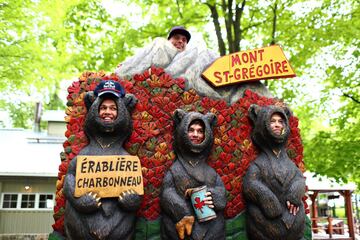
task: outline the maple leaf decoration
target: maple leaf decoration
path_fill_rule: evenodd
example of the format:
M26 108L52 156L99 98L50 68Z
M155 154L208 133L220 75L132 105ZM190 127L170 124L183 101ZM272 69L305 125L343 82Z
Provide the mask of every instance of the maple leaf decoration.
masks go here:
M205 202L204 200L202 201L201 202L199 197L197 197L194 199L196 203L194 205L195 209L198 209L202 214L203 212L202 210L203 206L205 206Z
M68 89L66 116L67 128L65 135L67 139L63 144L64 150L61 154L61 161L56 188L56 205L54 209L54 230L62 234L64 230L63 225L66 199L63 194L64 177L71 161L88 142L86 135L83 130L83 125L86 115L86 110L84 99L86 92L93 91L101 80L111 80L116 81L123 85L127 93L133 93L139 101L132 112L133 128L132 134L123 147L132 155L136 155L140 158L143 169L144 190L143 203L136 216L155 221L161 213L159 194L162 181L166 172L172 164L176 157L173 148L173 137L174 125L172 116L174 111L178 108L188 111L196 111L204 114L211 112L217 115L218 122L214 129L214 143L208 163L220 176L228 192L227 203L224 214L226 219L231 219L244 210L245 204L242 194L242 179L251 163L258 156L258 149L252 144L251 137L252 125L248 117L248 110L251 104L256 104L260 106L277 105L285 104L278 99L262 97L248 89L244 92L244 96L231 105L227 105L224 100L200 96L193 89L185 90L185 79L180 78L175 79L160 68L152 67L141 74L137 74L129 79L119 79L115 74L107 75L103 72L84 72ZM298 126L299 120L293 116L288 119L291 132L288 142L287 152L292 161L304 172L303 147ZM303 201L306 207L306 212L310 212L304 197Z

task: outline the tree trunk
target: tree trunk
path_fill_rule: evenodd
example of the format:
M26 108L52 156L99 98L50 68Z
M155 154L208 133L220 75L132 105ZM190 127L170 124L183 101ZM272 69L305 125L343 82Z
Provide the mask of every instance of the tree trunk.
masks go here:
M246 0L238 1L240 0L221 0L221 9L224 17L226 34L227 34L228 49L226 49L225 43L222 37L221 27L219 21L219 17L217 9L216 1L211 1L203 3L209 7L215 28L219 49L220 55L224 56L228 50L228 54L229 53L239 52L241 50L240 43L242 39L244 32L250 29L258 26L266 22L266 20L259 22L252 23L253 15L249 20L249 25L242 27L241 24L241 19L242 19L246 3ZM276 25L278 4L276 0L274 9L273 10L274 14L273 31L273 41L275 42Z
M218 42L219 50L220 55L222 56L226 55L226 50L224 41L221 34L221 29L219 21L219 16L216 8L216 4L212 5L208 3L205 3L209 8L211 12L211 16L213 20L214 25L217 38Z
M273 14L273 18L272 33L272 39L270 44L272 45L276 44L276 38L275 34L276 35L277 13L277 2L276 0L273 8L272 6Z
M241 50L240 43L242 35L241 24L241 19L246 2L246 0L243 0L243 1L240 8L238 4L236 4L235 11L235 19L233 24L234 30L234 36L235 34L234 43L234 52L237 52Z
M226 1L227 0L222 0L222 9L225 21L225 25L227 36L228 45L228 49L229 53L235 52L234 51L234 44L232 30L233 21L232 16L233 18L232 5L232 0L228 0L227 4Z

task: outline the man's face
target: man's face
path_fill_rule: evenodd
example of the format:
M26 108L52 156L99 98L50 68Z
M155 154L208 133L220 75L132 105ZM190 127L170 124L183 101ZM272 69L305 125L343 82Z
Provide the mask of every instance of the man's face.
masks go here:
M272 131L275 135L281 135L283 131L284 127L284 122L280 114L276 113L275 113L271 116L270 123L270 127Z
M180 51L184 51L186 47L187 43L187 40L185 36L181 34L174 34L169 40L173 45L174 46Z
M99 115L101 119L105 122L112 122L116 119L117 115L117 106L114 100L110 99L104 99L101 104L99 108Z
M191 142L195 144L199 144L203 142L204 138L204 131L203 127L199 124L198 123L194 123L189 126L188 132L188 136Z

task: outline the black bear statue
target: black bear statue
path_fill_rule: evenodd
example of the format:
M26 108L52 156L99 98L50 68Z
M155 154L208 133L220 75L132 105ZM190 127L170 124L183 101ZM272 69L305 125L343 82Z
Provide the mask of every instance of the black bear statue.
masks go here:
M179 239L208 240L212 239L217 240L225 239L225 223L223 211L226 205L226 191L223 183L220 177L213 168L208 165L207 162L213 143L213 132L212 128L216 123L216 116L211 113L203 114L196 112L186 112L180 109L176 109L174 115L174 150L176 155L176 159L168 171L165 175L160 196L160 204L162 209L161 238L174 240ZM196 215L197 208L201 208L206 205L215 214L205 220ZM194 204L191 199L200 187L205 188L205 200Z
M247 233L249 239L258 240L294 240L303 239L305 224L305 213L302 199L305 193L305 180L299 168L289 159L286 149L287 140L290 133L289 123L288 119L291 115L290 111L287 107L273 106L275 105L261 107L255 104L250 106L249 111L249 116L253 123L252 138L253 143L259 148L260 152L257 158L251 163L243 180L243 193L245 198L247 215L246 222Z
M124 240L129 240L133 238L136 220L136 211L140 206L142 197L135 192L131 190L121 193L119 197L109 198L100 198L94 193L90 192L79 197L74 197L76 173L76 166L77 158L75 157L69 165L64 184L64 194L67 201L66 203L64 225L66 239L85 239L89 240L96 239L106 239L111 240L115 239ZM108 81L102 81L96 88L94 92L88 92L85 97L85 104L88 111L85 119L84 130L89 140L89 144L80 151L79 155L129 155L122 146L124 141L129 137L132 131L132 123L130 114L137 101L133 95L127 94L119 83L110 80Z

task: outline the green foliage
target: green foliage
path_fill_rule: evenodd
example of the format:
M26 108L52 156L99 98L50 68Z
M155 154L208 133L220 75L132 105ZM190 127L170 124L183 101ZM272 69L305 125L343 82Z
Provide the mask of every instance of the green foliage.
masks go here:
M302 15L298 13L287 19L283 29L279 22L280 34L278 39L285 49L291 52L290 60L300 78L289 81L269 81L269 87L292 106L300 121L304 145L304 156L307 168L311 171L346 181L356 181L360 187L360 154L358 150L360 146L360 104L359 47L360 41L355 37L360 35L359 23L360 19L359 13L360 9L359 3L355 1L324 1L310 9L303 9L308 13Z
M79 4L75 5L70 8L64 21L64 26L66 30L66 34L62 42L65 48L75 49L76 53L71 55L68 59L67 64L75 68L80 72L85 69L90 70L97 70L101 69L109 71L113 70L120 61L131 54L131 48L126 48L126 44L131 47L135 46L139 46L139 42L135 37L135 41L128 41L131 40L125 36L130 27L126 19L122 18L113 19L102 6L98 1L84 1Z
M309 240L313 239L312 238L312 224L310 219L307 215L305 220L307 221L305 223L306 225L304 233L304 239Z
M266 83L275 96L282 98L291 106L300 120L304 145L304 155L308 170L344 180L352 180L360 183L360 159L359 155L360 137L360 103L359 48L360 42L356 36L360 36L360 6L358 1L350 0L340 0L336 1L325 0L316 2L306 1L274 1L265 3L258 1L246 1L242 13L240 24L241 49L250 49L268 45L274 43L282 45L284 50L299 77L291 80L267 81ZM203 23L191 20L191 25L202 31L211 24L213 19L208 5L216 6L220 23L222 38L227 39L229 32L225 31L225 19L229 19L229 10L222 9L222 4L232 4L232 18L234 22L234 10L236 6L240 7L243 1L229 1L203 0L200 5L198 1L179 1L162 4L158 1L146 1L146 10L151 9L153 5L158 9L157 13L167 11L172 14L168 18L172 24L174 17L180 25L191 15L196 19L203 18ZM163 26L168 23L167 19L156 18L147 27L155 25ZM209 38L205 38L209 47L216 49L216 43ZM186 17L181 15L180 12L187 12ZM233 29L230 34L236 34Z
M290 80L267 81L266 83L275 96L282 98L289 104L299 118L303 137L305 161L309 170L344 180L353 180L360 184L360 159L359 155L360 127L360 76L359 72L360 42L360 4L357 0L287 1L232 1L208 0L196 1L124 0L120 1L127 9L117 9L117 16L110 15L100 2L95 0L13 1L1 0L0 5L0 108L10 110L17 127L31 127L27 119L33 119L32 112L36 101L45 101L44 105L46 109L58 109L64 107L58 97L59 85L60 80L76 78L84 70L104 70L112 73L117 64L133 54L134 50L148 43L155 37L165 37L172 26L183 25L190 29L192 33L201 33L209 48L218 49L212 13L209 6L214 6L218 14L220 34L229 53L229 34L235 36L235 28L225 32L226 27L225 20L235 21L234 9L244 6L239 24L240 49L248 49L260 47L275 43L282 46L298 77ZM18 99L22 96L36 96L33 100L26 99L26 104ZM230 4L231 8L222 8Z
M339 218L346 218L345 208L343 207L337 207L335 210L336 216Z
M53 2L29 1L25 0L23 1L2 1L0 4L0 17L1 21L0 26L0 72L1 108L9 111L15 127L31 128L32 126L35 102L50 93L55 93L58 89L55 87L61 79L71 76L72 72L63 71L59 57L59 52L55 45L57 37L62 34L62 30L59 26L64 13L61 8L65 9L76 1L51 1ZM31 100L31 95L37 96Z
M1 1L0 6L0 89L1 93L0 100L1 109L9 110L13 118L14 126L27 128L31 127L26 119L33 119L33 111L30 106L34 106L35 102L42 101L46 109L63 109L64 105L58 97L60 81L76 77L85 70L98 70L113 71L118 63L122 61L132 53L134 47L142 46L143 40L140 35L132 28L130 23L124 18L112 18L102 6L99 1L71 0L37 1L25 0L23 1ZM22 96L26 96L26 108L18 99ZM48 96L53 97L49 101Z
M34 117L33 113L35 106L31 105L26 102L21 102L18 104L13 104L9 105L9 109L10 115L13 120L13 126L16 128L32 128L33 126L33 121L32 121Z

